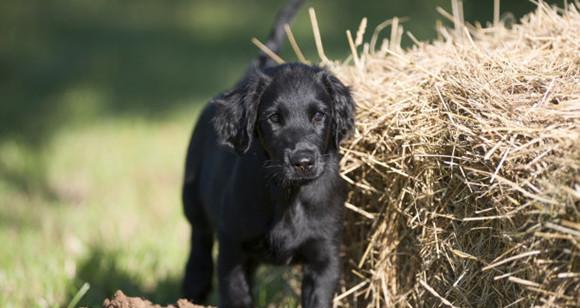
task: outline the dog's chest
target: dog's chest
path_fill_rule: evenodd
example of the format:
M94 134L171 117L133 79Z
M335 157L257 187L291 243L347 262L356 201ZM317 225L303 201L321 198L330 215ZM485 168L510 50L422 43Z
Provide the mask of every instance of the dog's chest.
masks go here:
M314 236L316 232L315 227L312 223L312 219L307 214L300 203L282 214L280 217L275 218L273 223L267 232L257 240L252 243L254 253L261 259L266 262L281 264L288 264L293 262L300 249L303 244Z

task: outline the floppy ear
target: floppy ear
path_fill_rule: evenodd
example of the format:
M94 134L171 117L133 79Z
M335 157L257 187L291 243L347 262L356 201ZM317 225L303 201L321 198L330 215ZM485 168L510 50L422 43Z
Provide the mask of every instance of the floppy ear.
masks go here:
M354 119L356 106L350 92L350 89L346 86L337 78L329 72L323 69L321 78L323 83L333 102L332 111L333 131L335 139L336 148L338 149L342 141L353 133L355 127L355 123Z
M249 149L253 137L259 102L264 89L271 78L259 71L249 72L247 77L239 83L237 87L230 91L226 92L214 99L213 103L217 105L217 111L213 121L220 143L228 146L234 149L240 154L244 153Z

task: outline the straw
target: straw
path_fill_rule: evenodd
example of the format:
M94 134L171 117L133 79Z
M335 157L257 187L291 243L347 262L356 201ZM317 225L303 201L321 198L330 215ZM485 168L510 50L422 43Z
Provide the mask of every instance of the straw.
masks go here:
M365 307L414 307L449 306L464 307L541 306L560 307L577 306L580 295L580 55L580 15L576 6L568 1L566 9L556 9L540 2L535 10L508 29L500 20L499 1L494 1L494 21L487 28L464 23L461 1L452 2L453 14L439 10L454 23L454 31L439 26L440 39L404 50L399 46L403 28L397 20L381 23L370 39L368 52L358 52L364 27L362 21L356 39L350 34L347 40L354 62L329 62L324 55L317 23L314 32L321 59L352 89L357 105L357 134L343 146L342 177L352 185L347 204L344 238L344 265L342 288L335 301L336 306ZM390 25L389 39L379 47L383 30Z

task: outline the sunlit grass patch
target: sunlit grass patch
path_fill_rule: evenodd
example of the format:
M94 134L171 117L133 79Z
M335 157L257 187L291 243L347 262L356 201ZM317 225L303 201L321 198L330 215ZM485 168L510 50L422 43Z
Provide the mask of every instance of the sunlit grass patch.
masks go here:
M137 118L112 119L89 125L63 130L42 148L32 148L16 143L4 143L0 144L0 202L0 294L0 307L55 306L66 305L84 282L88 282L91 287L79 304L97 306L117 288L141 295L149 295L154 301L170 301L179 296L179 285L188 247L188 227L181 213L180 192L183 160L190 132L197 115L197 109L191 108L161 121L148 121ZM20 175L24 178L37 177L38 184L14 185L13 179Z

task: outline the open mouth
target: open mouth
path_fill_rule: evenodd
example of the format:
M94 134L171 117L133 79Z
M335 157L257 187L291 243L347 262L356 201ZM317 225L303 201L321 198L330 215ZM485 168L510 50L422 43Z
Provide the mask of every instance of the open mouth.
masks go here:
M323 169L320 162L310 169L306 170L302 169L298 169L294 167L290 167L290 166L286 168L286 179L292 181L306 181L313 180L319 177L322 173Z
M299 176L290 176L289 175L288 180L297 182L302 181L306 181L313 180L319 177L319 175L313 174L315 175Z

